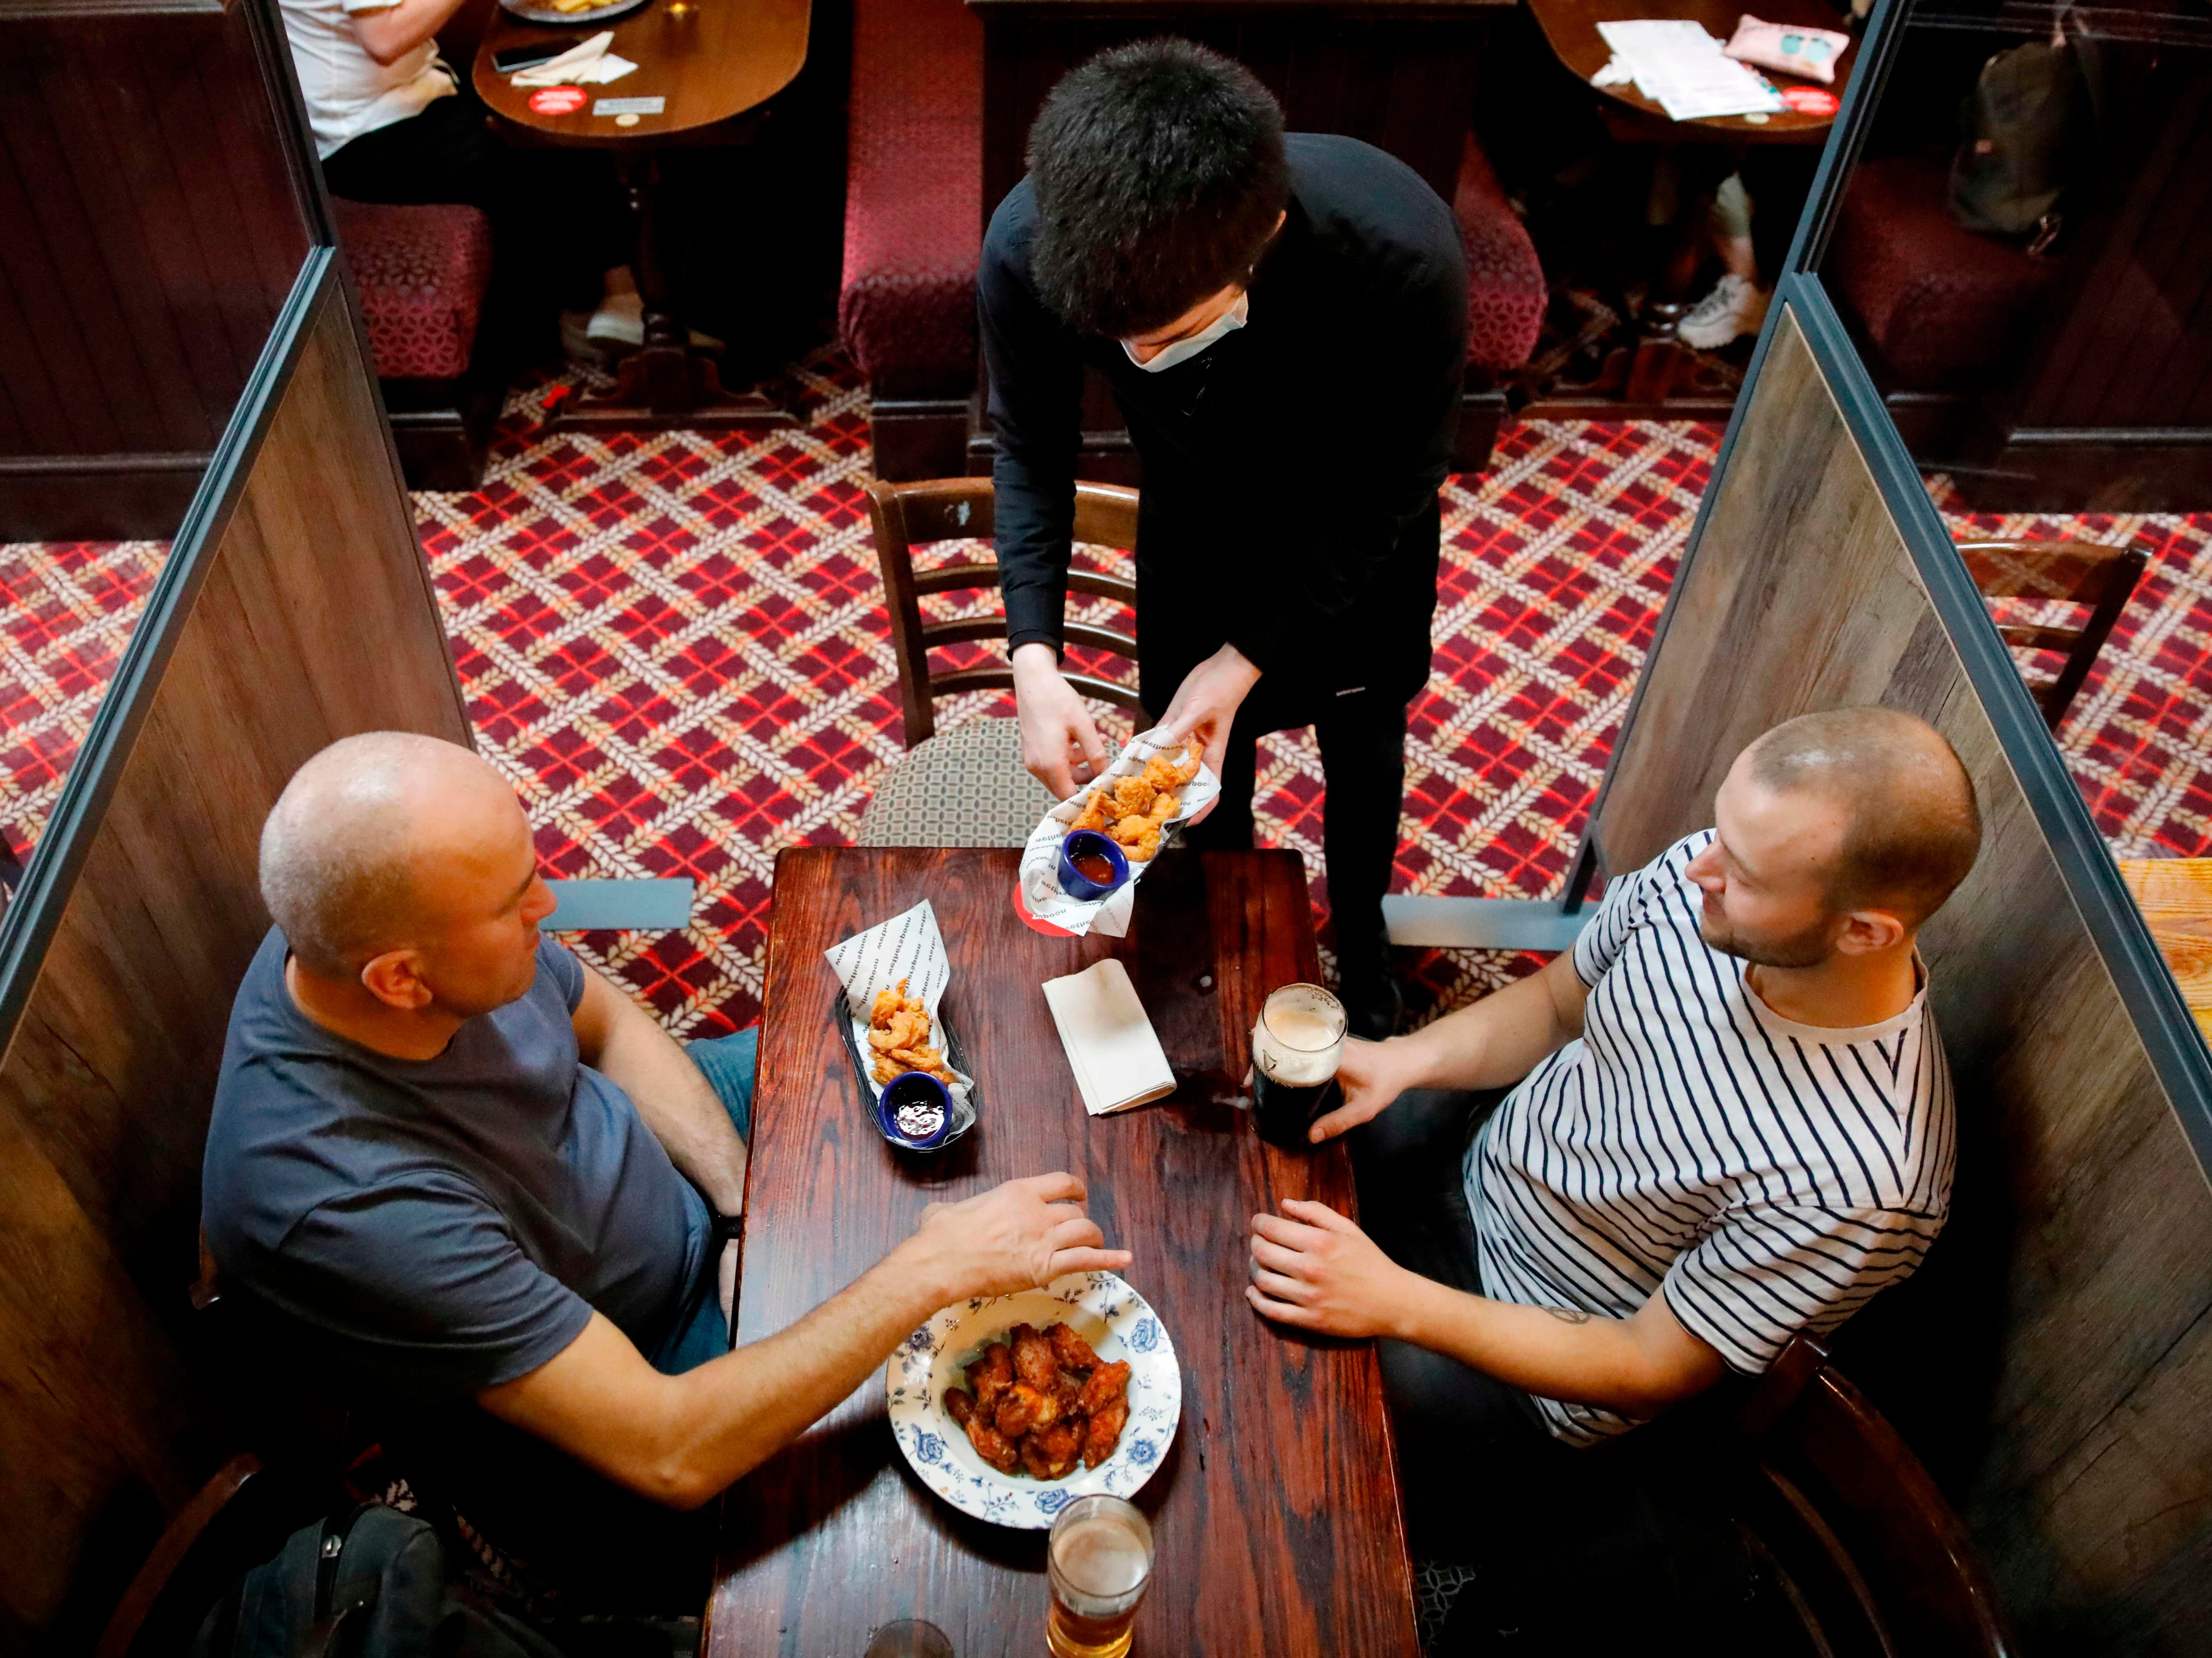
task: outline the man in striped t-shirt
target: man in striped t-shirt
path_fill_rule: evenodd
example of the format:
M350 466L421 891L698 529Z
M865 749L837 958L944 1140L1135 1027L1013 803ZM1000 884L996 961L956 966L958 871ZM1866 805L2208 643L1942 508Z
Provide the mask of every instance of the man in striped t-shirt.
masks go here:
M1408 1498L1419 1524L1423 1485L1464 1479L1440 1443L1479 1458L1529 1452L1529 1442L1594 1444L1708 1388L1726 1372L1759 1374L1797 1331L1826 1331L1917 1266L1948 1213L1955 1141L1951 1090L1914 938L1973 864L1980 827L1971 781L1943 738L1910 714L1859 708L1807 716L1772 730L1740 755L1715 799L1716 823L1613 883L1574 949L1534 975L1405 1038L1345 1047L1343 1106L1315 1126L1317 1141L1364 1123L1353 1144L1373 1239L1325 1206L1296 1202L1253 1221L1251 1301L1271 1319L1341 1335L1382 1335L1385 1375L1407 1442Z

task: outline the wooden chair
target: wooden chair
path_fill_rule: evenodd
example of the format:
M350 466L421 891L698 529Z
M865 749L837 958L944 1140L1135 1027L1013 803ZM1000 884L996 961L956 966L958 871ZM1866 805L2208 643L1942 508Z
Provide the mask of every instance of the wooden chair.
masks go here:
M988 478L964 478L868 484L872 526L890 617L908 754L888 771L862 816L860 845L1021 846L1053 798L1022 766L1018 721L1004 718L973 719L939 734L934 706L937 697L1013 688L1011 665L933 671L929 653L944 647L1005 638L1004 612L925 623L919 605L921 595L997 587L1000 577L996 562L967 559L917 571L911 551L918 543L988 537L994 534L994 492ZM1130 550L1135 545L1138 492L1087 482L1076 486L1074 540ZM1066 641L1134 660L1137 642L1130 635L1086 623L1068 623ZM1141 716L1142 708L1133 689L1090 674L1070 672L1066 677L1083 695ZM1069 591L1134 605L1134 585L1122 579L1073 568L1067 576Z
M2021 1649L2008 1629L1990 1581L1966 1529L1923 1467L1886 1419L1832 1363L1821 1343L1802 1334L1790 1343L1746 1402L1736 1424L1752 1455L1737 1515L1754 1557L1778 1582L1806 1626L1811 1649L1845 1658L1941 1653L1960 1658L2016 1658Z
M2022 673L2055 733L2147 566L2147 550L2142 543L2124 548L2072 541L1976 541L1959 544L1959 550L1985 599L2016 598L2065 602L2087 610L2080 626L2000 624L1998 631L2008 645L2021 649L2064 651L2067 659L2055 677L2039 680Z

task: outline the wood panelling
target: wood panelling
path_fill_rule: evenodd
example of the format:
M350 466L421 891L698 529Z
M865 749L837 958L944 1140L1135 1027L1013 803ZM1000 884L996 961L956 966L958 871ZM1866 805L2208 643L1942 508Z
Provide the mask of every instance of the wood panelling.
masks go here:
M9 1495L0 1519L0 1647L80 1650L172 1509L228 1450L228 1426L188 1356L186 1288L196 1272L198 1166L231 995L266 926L255 867L261 821L291 771L326 742L361 730L404 727L467 742L469 730L409 510L378 417L370 369L335 272L326 263L300 352L233 512L210 544L179 548L137 645L155 653L149 678L118 685L100 718L136 725L0 1070L0 1461Z
M1741 746L1778 721L1820 708L1878 702L1921 714L1946 734L1974 775L1986 820L1985 846L1973 874L1923 934L1938 1020L1959 1090L1962 1141L1954 1218L1920 1278L1879 1299L1844 1336L1879 1339L1850 1368L1882 1377L1880 1404L1906 1424L1970 1522L2031 1652L2201 1653L2212 1637L2212 1194L2019 781L1794 316L1781 319L1678 586L1600 805L1600 832L1611 868L1634 868L1681 835L1710 824L1712 793Z
M147 495L137 533L170 534L182 507L173 485L214 449L310 246L307 209L295 183L258 52L251 7L195 15L0 18L0 539L115 532L118 482Z

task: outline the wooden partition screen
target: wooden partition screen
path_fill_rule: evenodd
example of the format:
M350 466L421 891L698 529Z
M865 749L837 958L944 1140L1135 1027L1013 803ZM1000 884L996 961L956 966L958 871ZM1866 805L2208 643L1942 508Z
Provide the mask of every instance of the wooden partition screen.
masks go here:
M231 434L155 594L10 920L0 973L0 1016L14 1027L0 1069L0 1650L83 1651L166 1520L228 1449L233 1424L192 1364L187 1290L196 1273L200 1156L231 995L268 925L255 874L261 822L291 771L327 742L364 730L398 727L469 742L465 711L356 318L327 246L309 255Z
M1609 774L1596 823L1609 868L1626 871L1711 821L1711 797L1736 753L1774 723L1819 708L1879 703L1921 714L1944 733L1972 773L1985 817L1984 848L1972 876L1923 932L1935 1011L1958 1086L1962 1139L1954 1215L1924 1272L1846 1327L1846 1358L1944 1481L1987 1555L2031 1653L2201 1653L2212 1641L2212 1193L2154 1057L2163 1013L2126 992L2133 967L2085 916L2083 849L2051 829L2079 800L2039 802L2020 762L2033 712L2017 684L1970 673L1964 658L1996 644L1979 610L1938 603L1807 336L1843 341L1814 285L1799 282L1796 304L1772 324Z

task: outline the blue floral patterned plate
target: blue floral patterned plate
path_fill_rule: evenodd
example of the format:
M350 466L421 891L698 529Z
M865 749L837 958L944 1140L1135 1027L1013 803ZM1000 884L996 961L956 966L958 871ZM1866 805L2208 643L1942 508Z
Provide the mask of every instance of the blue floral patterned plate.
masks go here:
M963 1512L989 1521L1021 1528L1047 1529L1060 1507L1076 1497L1096 1493L1132 1497L1158 1467L1174 1437L1180 1414L1181 1376L1172 1345L1152 1309L1114 1272L1069 1274L1042 1290L960 1303L942 1310L909 1336L886 1366L890 1424L901 1450L925 1485ZM1094 1470L1081 1467L1055 1483L1002 1473L984 1463L943 1406L946 1389L964 1382L964 1368L992 1340L1022 1321L1042 1329L1054 1322L1070 1323L1104 1359L1130 1363L1129 1418L1114 1455Z

